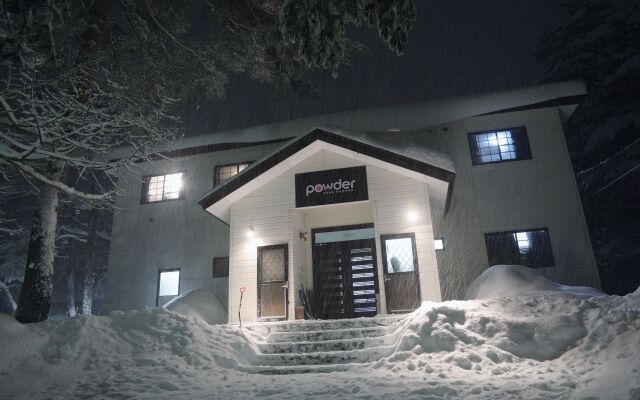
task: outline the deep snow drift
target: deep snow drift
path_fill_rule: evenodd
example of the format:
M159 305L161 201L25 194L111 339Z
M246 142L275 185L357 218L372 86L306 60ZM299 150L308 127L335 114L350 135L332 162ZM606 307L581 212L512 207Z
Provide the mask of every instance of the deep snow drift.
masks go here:
M185 316L201 319L210 324L226 324L228 321L228 314L226 309L221 305L219 301L213 293L204 289L197 289L180 295L163 306L167 310L175 312Z
M640 289L629 296L579 297L567 291L478 300L425 303L401 323L393 353L388 357L366 364L353 365L345 371L277 376L248 374L239 370L241 366L251 365L258 347L243 330L235 326L207 324L203 319L184 316L161 308L24 326L7 316L0 316L0 399L105 399L109 398L164 399L238 399L264 398L283 399L303 398L346 399L437 399L454 398L475 399L640 399Z
M534 294L543 294L562 293L574 295L580 297L591 297L605 295L601 292L591 287L584 287L560 285L542 276L534 269L518 265L496 265L489 268L480 275L467 289L465 299L470 300L483 299L495 297L508 296L518 296Z

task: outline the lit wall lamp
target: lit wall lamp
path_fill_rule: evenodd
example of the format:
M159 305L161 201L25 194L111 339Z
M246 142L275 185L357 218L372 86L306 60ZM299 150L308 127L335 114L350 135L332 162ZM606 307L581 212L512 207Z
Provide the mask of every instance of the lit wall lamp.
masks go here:
M418 213L415 210L411 210L407 212L407 219L412 222L413 222L417 221L418 217Z
M246 233L246 237L250 239L255 237L255 233L253 225L250 225Z

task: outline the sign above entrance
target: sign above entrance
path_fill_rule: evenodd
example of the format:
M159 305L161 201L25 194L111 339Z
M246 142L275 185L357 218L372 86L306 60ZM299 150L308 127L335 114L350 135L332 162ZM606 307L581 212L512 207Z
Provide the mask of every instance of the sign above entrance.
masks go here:
M357 167L328 170L297 174L295 175L296 207L303 207L368 200L368 192L366 170L365 166Z

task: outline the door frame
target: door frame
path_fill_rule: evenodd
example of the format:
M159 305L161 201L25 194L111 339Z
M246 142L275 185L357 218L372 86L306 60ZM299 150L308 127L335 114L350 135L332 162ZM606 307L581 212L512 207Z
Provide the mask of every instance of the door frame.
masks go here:
M417 282L417 290L418 304L420 304L422 299L421 292L421 285L419 271L419 266L416 241L415 232L407 232L409 233L386 234L380 235L380 241L383 271L383 278L384 284L387 313L393 313L389 305L390 298L389 294L390 294L387 277L388 273L388 266L385 242L389 239L409 238L411 239L414 265L414 271L410 272L398 272L394 274L414 274Z
M288 277L289 273L289 262L288 243L283 243L274 245L258 246L256 256L257 254L257 314L258 320L265 321L269 321L288 320L289 298L289 289L288 285L289 281ZM261 306L260 302L261 296L261 284L262 262L261 251L263 250L276 249L281 247L284 251L284 283L286 287L283 285L285 292L284 296L285 300L284 309L284 316L270 317L261 317Z
M375 290L375 296L379 296L379 290L377 258L376 240L375 233L375 226L373 222L369 223L345 225L328 227L314 228L311 229L311 249L312 253L311 256L312 264L313 286L315 290L318 286L318 283L320 279L318 271L315 264L316 256L316 242L315 233L346 231L360 229L374 229L373 237L366 239L354 239L349 241L349 242L361 240L372 240L372 246L371 248L374 273L374 278L373 278ZM377 308L376 313L380 313L380 310L377 303ZM347 281L351 282L351 276L349 276Z

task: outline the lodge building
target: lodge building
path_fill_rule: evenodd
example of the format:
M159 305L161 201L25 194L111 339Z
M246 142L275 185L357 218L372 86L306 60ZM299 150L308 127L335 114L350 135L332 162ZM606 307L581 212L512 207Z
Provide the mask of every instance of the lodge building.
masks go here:
M491 264L519 264L535 268L558 283L599 287L599 278L562 127L586 92L579 82L563 82L504 92L456 99L345 112L239 130L185 138L172 144L168 159L148 164L139 176L123 176L119 182L126 192L137 194L120 199L114 218L106 292L108 310L125 310L161 305L178 295L197 288L210 289L229 310L229 322L238 322L241 288L244 292L240 311L243 322L294 319L301 312L300 288L309 289L310 308L317 319L342 318L409 312L424 302L462 298L469 283Z

